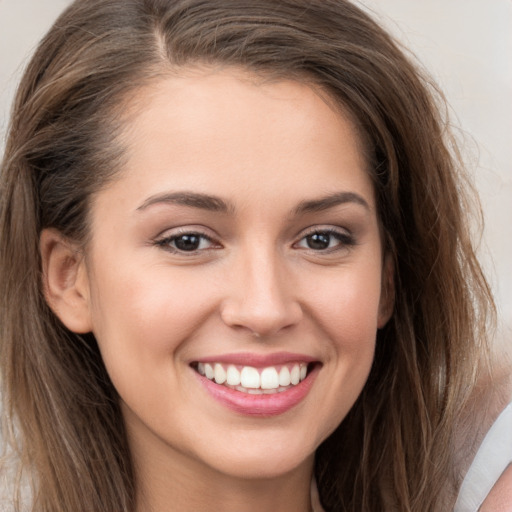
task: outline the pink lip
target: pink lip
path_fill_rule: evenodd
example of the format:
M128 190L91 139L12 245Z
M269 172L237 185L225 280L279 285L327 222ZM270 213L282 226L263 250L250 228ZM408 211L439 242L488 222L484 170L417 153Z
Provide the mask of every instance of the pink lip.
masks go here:
M219 385L194 371L194 373L209 394L216 400L229 409L237 413L250 416L270 417L282 414L299 404L308 394L316 378L320 369L320 365L316 365L303 381L287 390L279 393L255 395L241 392L222 385ZM291 359L286 360L276 364L283 364ZM305 359L298 359L292 358L293 361ZM225 362L224 357L220 361ZM237 362L231 362L231 364L237 364Z
M289 363L304 362L309 363L317 361L315 358L301 354L286 352L277 352L270 354L240 353L226 354L202 358L195 361L196 362L207 363L220 363L238 365L242 366L263 367L281 365Z

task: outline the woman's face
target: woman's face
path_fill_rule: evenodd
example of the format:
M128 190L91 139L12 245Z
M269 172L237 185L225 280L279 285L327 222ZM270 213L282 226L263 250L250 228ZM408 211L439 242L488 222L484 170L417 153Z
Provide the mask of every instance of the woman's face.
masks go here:
M237 70L211 72L195 70L162 81L138 93L133 104L136 111L123 138L128 157L118 179L96 195L91 212L92 235L84 268L88 320L98 342L107 370L119 394L134 456L160 461L179 461L180 468L204 468L221 474L248 478L276 476L311 463L315 449L341 422L364 387L372 362L377 329L388 319L389 303L383 290L383 257L374 193L354 125L310 87L296 82L256 83L249 75Z

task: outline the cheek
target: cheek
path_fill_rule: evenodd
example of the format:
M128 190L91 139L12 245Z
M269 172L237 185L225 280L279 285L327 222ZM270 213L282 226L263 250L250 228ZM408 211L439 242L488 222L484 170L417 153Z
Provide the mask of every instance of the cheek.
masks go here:
M193 279L178 272L171 273L157 267L143 269L139 267L136 271L129 268L119 268L105 276L99 276L94 280L98 284L93 297L93 320L97 336L109 343L130 343L146 349L151 348L157 351L168 351L174 348L173 342L187 337L202 321L212 307L213 298L208 294L208 289L199 277Z
M179 405L179 396L186 394L187 390L182 388L182 365L178 364L184 348L209 315L214 299L199 279L187 279L179 272L170 273L161 267L138 268L137 270L119 265L114 271L95 276L93 303L93 318L94 332L110 379L125 403L135 410L145 410L158 421L166 422L168 412ZM169 408L162 408L162 392L164 391ZM175 389L177 393L168 393L168 389Z
M364 268L359 272L341 270L331 276L328 276L315 286L311 294L310 303L319 324L328 332L331 339L340 350L353 350L357 352L369 344L373 346L378 325L381 287L380 267L378 265Z
M344 272L341 268L329 278L318 283L315 292L311 294L310 306L324 342L322 349L325 363L324 368L327 378L322 384L326 386L322 392L325 402L324 415L322 419L318 438L325 439L341 422L352 407L360 394L366 382L374 359L381 285L380 268L377 263L376 267L370 266L359 272Z

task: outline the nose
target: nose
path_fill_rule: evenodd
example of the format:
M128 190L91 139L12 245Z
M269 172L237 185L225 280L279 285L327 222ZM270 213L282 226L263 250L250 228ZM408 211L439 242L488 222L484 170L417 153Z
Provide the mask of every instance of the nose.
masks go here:
M279 257L271 252L267 251L241 258L230 271L228 292L221 307L221 316L224 323L230 327L246 331L258 337L267 337L298 324L303 316L303 312L300 303L294 293L293 283L286 269L286 265L279 262Z

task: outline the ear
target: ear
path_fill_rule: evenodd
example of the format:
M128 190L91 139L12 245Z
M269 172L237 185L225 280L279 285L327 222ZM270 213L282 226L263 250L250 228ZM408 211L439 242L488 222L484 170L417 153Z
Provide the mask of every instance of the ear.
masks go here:
M83 255L76 245L69 241L59 232L53 229L44 229L40 237L40 250L42 261L42 279L44 295L49 306L65 326L74 333L86 333L92 330L90 307L89 284Z
M395 299L395 287L393 258L391 254L387 253L384 258L382 273L381 295L380 300L379 307L378 322L377 326L379 329L384 327L391 317L393 312Z

